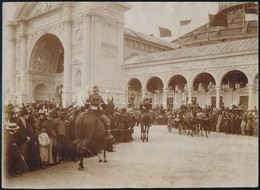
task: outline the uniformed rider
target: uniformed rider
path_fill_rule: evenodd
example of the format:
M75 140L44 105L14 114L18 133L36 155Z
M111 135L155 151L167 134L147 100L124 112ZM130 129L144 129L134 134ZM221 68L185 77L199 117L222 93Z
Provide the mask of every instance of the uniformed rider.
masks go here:
M142 113L146 112L149 113L150 107L150 103L148 98L144 98L141 102L140 107L140 109Z
M96 85L94 85L92 89L92 93L89 96L88 103L89 101L89 110L90 110L95 113L95 115L99 117L100 119L104 124L106 129L106 133L105 135L108 139L113 140L114 140L114 138L110 132L110 119L105 115L103 111L105 107L105 104L99 92L99 87Z

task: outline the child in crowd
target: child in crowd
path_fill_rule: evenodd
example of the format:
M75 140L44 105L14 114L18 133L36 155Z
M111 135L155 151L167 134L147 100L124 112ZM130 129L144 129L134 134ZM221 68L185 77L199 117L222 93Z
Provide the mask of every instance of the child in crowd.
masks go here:
M50 143L50 139L47 133L46 132L46 125L43 124L40 129L39 135L38 136L40 147L40 154L41 160L43 164L43 166L41 167L45 168L47 167L48 153L48 147Z

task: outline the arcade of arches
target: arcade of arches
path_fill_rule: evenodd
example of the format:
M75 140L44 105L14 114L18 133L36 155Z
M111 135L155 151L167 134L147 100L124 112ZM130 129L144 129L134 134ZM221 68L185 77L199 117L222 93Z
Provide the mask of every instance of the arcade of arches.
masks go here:
M188 82L186 78L187 77L177 74L171 77L168 81L164 81L159 77L154 76L148 79L148 80L142 87L142 83L136 78L132 79L128 82L129 94L129 101L131 107L136 107L140 104L140 99L143 95L150 98L150 101L154 107L161 104L165 108L178 108L183 102L188 103L203 105L210 105L214 107L219 107L222 105L229 107L232 107L232 105L241 105L247 108L253 106L247 104L250 102L254 105L258 104L257 92L258 90L258 75L254 77L254 84L249 87L247 76L242 72L238 70L233 70L226 73L221 77L221 81L218 80L219 86L216 85L216 81L213 76L209 73L205 72L200 73ZM191 86L186 85L191 83Z

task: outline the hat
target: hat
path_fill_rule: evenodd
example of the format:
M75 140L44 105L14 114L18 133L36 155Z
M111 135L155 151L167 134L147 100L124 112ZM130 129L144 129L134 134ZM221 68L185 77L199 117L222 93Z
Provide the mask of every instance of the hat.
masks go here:
M16 130L20 128L19 125L18 127L16 123L9 123L9 125L5 128L8 130Z
M92 90L99 90L99 87L96 85L95 84L92 88Z

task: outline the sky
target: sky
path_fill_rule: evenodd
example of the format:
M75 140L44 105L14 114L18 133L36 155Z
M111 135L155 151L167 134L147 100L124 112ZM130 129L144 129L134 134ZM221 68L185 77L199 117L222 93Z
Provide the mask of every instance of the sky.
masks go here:
M216 14L218 10L218 2L128 2L133 5L132 9L131 9L125 13L125 17L126 27L148 35L152 34L156 37L159 37L159 31L158 27L163 27L169 29L172 33L172 37L168 37L160 38L167 41L171 41L186 33L195 29L207 23L208 23L208 14ZM185 26L180 27L179 22L181 20L188 20L191 19L191 23Z
M162 27L170 29L172 32L172 37L166 37L161 39L168 41L175 39L184 34L195 29L196 28L202 26L208 22L208 14L213 14L217 13L218 7L218 2L126 2L134 6L125 13L125 25L126 27L148 35L152 34L156 37L159 37L159 32L158 27ZM7 8L4 12L3 19L8 19L12 18L16 8L18 4L17 2L9 2ZM185 26L179 27L179 20L186 20L191 19L192 20L190 24Z

